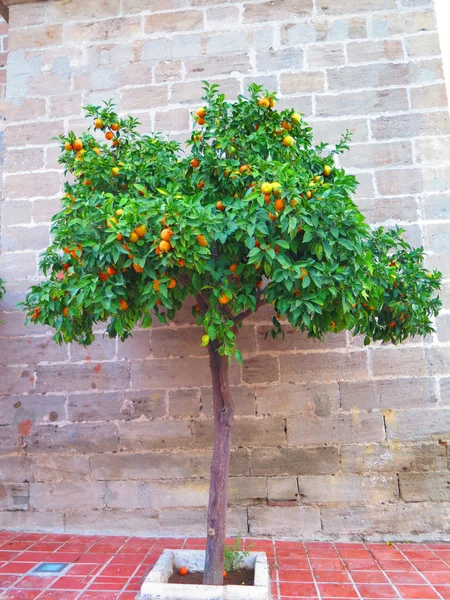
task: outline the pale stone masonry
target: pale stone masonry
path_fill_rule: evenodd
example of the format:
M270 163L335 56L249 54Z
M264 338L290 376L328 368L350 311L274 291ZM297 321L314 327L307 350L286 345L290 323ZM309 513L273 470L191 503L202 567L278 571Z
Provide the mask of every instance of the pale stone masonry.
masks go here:
M49 219L58 209L63 174L57 162L58 149L51 136L86 126L81 106L111 98L142 121L142 129L164 131L182 142L192 126L191 110L199 104L202 79L220 83L232 98L254 80L278 92L280 107L296 107L313 126L318 139L335 142L346 127L354 132L351 152L341 160L361 181L357 201L372 224L400 222L412 243L425 245L429 264L444 273L444 310L436 321L437 333L424 341L416 338L398 348L364 347L361 340L340 334L319 345L292 331L276 342L263 336L272 316L267 308L247 320L239 341L246 360L242 368L234 364L230 375L237 406L230 484L229 532L317 539L351 538L446 539L450 525L450 494L447 443L450 439L450 123L432 0L52 0L11 6L6 91L8 114L1 234L0 275L8 280L8 292L1 306L0 347L0 528L203 536L212 440L211 392L207 357L187 306L172 325L138 332L124 345L99 336L90 348L55 346L48 329L24 325L23 315L14 308L28 287L38 279L38 255L49 242Z

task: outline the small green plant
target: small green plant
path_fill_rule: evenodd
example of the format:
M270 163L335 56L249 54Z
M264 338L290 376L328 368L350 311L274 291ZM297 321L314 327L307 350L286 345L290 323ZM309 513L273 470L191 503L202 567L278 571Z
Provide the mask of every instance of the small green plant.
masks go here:
M242 536L240 532L239 532L233 544L227 544L225 547L225 552L224 569L226 572L230 572L234 571L242 560L249 555L249 551L241 550L241 544Z

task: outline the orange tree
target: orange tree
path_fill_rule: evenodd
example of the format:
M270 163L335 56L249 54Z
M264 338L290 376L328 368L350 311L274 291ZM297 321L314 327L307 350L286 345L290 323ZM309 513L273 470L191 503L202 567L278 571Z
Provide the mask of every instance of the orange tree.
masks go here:
M149 327L155 318L163 323L174 318L187 296L194 297L193 315L204 332L202 344L208 347L212 380L215 433L207 524L205 583L222 584L229 463L234 408L229 386L228 365L232 357L243 362L235 343L243 320L265 303L273 306L272 336L282 335L284 322L303 331L312 339L347 329L370 340L399 343L411 335L425 335L432 331L431 318L439 312L440 273L424 270L422 249L413 249L401 238L402 230L371 230L351 198L358 182L334 164L334 156L347 148L347 133L335 148L313 144L311 129L294 110L275 111L276 97L256 85L249 86L249 95L230 104L214 85L205 84L204 105L195 111L196 128L188 142L189 153L182 153L176 143L138 134L136 119L120 119L109 102L103 108L88 106L86 110L93 126L79 137L72 132L61 137L62 153L60 160L69 175L61 211L52 219L53 242L40 261L46 279L29 291L25 303L29 319L55 328L55 341L88 344L94 340L93 327L98 321L108 321L108 334L125 340L136 326Z

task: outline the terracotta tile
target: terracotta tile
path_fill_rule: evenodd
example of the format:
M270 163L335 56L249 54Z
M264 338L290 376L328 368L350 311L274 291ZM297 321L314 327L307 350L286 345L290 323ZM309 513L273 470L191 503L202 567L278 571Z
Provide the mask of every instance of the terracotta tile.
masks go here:
M397 583L396 587L399 592L404 599L419 599L423 600L434 599L440 598L431 586L423 585L398 585Z
M9 600L35 600L42 590L31 590L15 589L11 589L6 592L8 596L3 596Z
M51 587L53 589L79 590L83 590L86 586L87 582L85 577L71 577L63 576L58 579Z
M418 570L426 572L431 571L435 572L440 571L445 571L450 572L450 566L438 559L433 561L427 560L426 561L418 560L412 561L414 565Z
M65 590L64 591L58 590L46 590L39 596L38 600L75 600L80 592L77 591L73 592Z
M13 575L0 575L0 589L3 589L13 585L15 583L19 580L21 576Z
M47 576L29 575L31 576L26 576L19 580L14 586L21 589L38 589L42 590L48 587L58 578L55 577Z
M27 572L33 568L38 564L36 563L28 563L14 562L10 562L0 568L0 573L15 574L22 574Z
M324 584L320 583L318 585L320 593L322 598L359 598L352 584Z
M357 588L362 598L379 599L398 598L398 595L395 590L391 585L381 584L358 584Z
M415 571L385 571L388 578L395 584L399 583L402 584L425 584L426 582L420 574Z
M356 583L388 583L388 580L383 571L379 570L372 570L370 571L355 571L350 574L355 582Z
M428 573L424 574L427 580L432 584L437 584L450 585L450 573L448 572L426 572Z
M37 563L45 561L52 554L48 552L35 552L30 550L22 553L15 557L14 560L16 562L35 562Z
M18 551L9 551L1 550L0 548L0 561L7 561L13 559L19 555L22 554Z
M334 559L311 559L311 563L313 570L326 570L330 571L335 570L345 570L345 567L341 560L337 559L333 560Z
M318 583L350 583L350 579L349 574L345 571L328 571L314 570L314 576Z
M308 560L304 559L299 559L288 557L290 558L281 557L277 557L277 561L280 568L289 569L295 569L308 570L310 567Z
M357 570L363 570L365 571L375 569L379 570L378 564L371 558L366 559L358 558L353 559L344 559L345 564L347 569L352 570L350 571Z
M412 564L405 560L388 560L382 559L378 561L379 566L384 570L410 571L414 571L415 570Z
M280 582L279 586L280 588L280 592L282 596L290 596L292 595L298 597L317 597L315 584L303 583L299 584L298 582L294 583L290 582Z
M435 588L438 593L446 600L449 600L450 598L450 586L446 586L436 585Z
M292 582L313 582L313 578L312 574L310 570L292 570L280 569L278 572L279 581Z
M102 570L101 575L103 577L107 577L111 576L116 577L129 577L133 575L137 568L137 564L133 565L113 565L109 564Z
M12 540L4 543L0 548L0 550L12 550L23 551L30 547L34 542L32 540L28 541L20 541Z

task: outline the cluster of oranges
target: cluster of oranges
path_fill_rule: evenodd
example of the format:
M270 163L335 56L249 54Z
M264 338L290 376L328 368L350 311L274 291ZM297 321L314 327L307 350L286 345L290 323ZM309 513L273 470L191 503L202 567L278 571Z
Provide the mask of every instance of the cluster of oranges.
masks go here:
M105 134L105 139L109 141L113 140L113 146L116 147L120 144L120 138L113 133L119 131L120 127L119 123L112 123L109 128L109 130ZM105 126L101 118L97 118L94 122L95 129L104 129Z
M158 245L156 249L157 254L165 253L169 252L172 248L171 239L174 233L170 228L171 227L167 227L161 231L161 240Z
M279 213L285 209L285 201L280 197L282 193L282 185L278 182L264 182L261 186L261 192L263 193L264 201L268 206L271 203L273 194L274 199L274 203L275 213L269 212L269 217L272 221L276 221L278 219Z
M38 319L41 312L41 310L39 306L38 306L34 308L32 317L31 318L32 321L34 322Z

